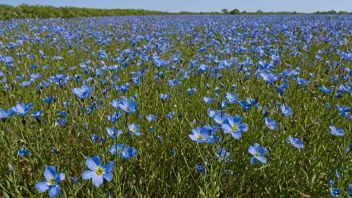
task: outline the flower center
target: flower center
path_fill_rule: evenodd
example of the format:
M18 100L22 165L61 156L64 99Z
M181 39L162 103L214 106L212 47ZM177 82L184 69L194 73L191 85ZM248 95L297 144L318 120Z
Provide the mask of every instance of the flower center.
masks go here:
M238 130L238 126L237 125L233 125L232 128L233 131L237 131Z
M99 176L100 176L104 173L104 169L102 167L98 167L97 169L96 167L96 175Z
M55 178L53 177L51 177L49 181L48 180L49 185L54 185L55 183Z
M202 134L201 136L200 134L197 138L198 141L202 140L203 138Z
M260 156L258 152L255 152L254 155L255 157L259 157Z

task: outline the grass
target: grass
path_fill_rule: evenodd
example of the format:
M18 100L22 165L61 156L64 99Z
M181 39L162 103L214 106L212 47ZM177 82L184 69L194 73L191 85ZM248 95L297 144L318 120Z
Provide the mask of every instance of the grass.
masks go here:
M347 197L351 180L351 158L345 152L351 142L351 120L340 115L335 105L351 105L351 93L347 92L337 97L337 88L342 84L351 85L351 78L344 68L351 66L351 61L344 60L338 51L350 51L351 28L348 24L349 16L307 16L205 16L123 17L1 21L0 39L4 46L0 50L3 78L2 87L7 84L10 88L1 92L0 108L7 109L21 102L34 104L26 117L15 115L1 122L0 149L0 195L6 197L48 197L47 193L39 194L35 188L36 182L44 179L43 171L46 166L56 166L57 171L65 173L66 179L60 183L62 197L108 197L108 191L111 197L302 197L329 197L329 179L336 181L333 187L341 189L340 196ZM207 112L210 107L233 116L237 113L250 128L238 141L219 127L217 134L222 140L213 144L198 144L189 138L193 128L207 125L217 125ZM97 188L88 180L81 180L82 171L87 170L85 156L92 157L99 154L104 164L110 160L115 163L113 180ZM270 62L276 49L281 58L269 72L281 76L272 84L268 84L255 73L260 70L259 61ZM227 92L238 93L241 101L248 97L255 98L260 105L247 110L237 104L229 104L225 107L220 106ZM115 143L128 144L137 149L138 156L128 159L111 155L107 148ZM129 98L135 95L138 106L136 113L128 115L110 105L113 99ZM268 149L267 164L251 164L248 147L256 142ZM87 84L93 87L92 98L81 100L71 91L76 87L81 87L82 83L75 81L75 74L81 74L83 80L93 77ZM71 80L61 87L54 81L40 91L36 85L59 73L69 76ZM300 66L298 77L311 81L308 85L298 85L294 76L282 74L286 70L291 71ZM218 146L225 148L231 155L226 162L219 162L215 154ZM301 138L306 146L302 149L295 148L286 141L290 135ZM115 141L108 137L105 127L115 127L124 131ZM141 125L141 136L134 136L128 133L127 126L130 122ZM270 131L263 122L266 116L278 121L279 129ZM346 133L344 137L334 137L328 132L331 125L344 129ZM42 77L27 87L19 86L24 81L29 81L31 73L41 73ZM282 116L279 107L282 103L292 107L293 115L289 117ZM60 110L68 112L67 123L63 126L57 125ZM132 82L131 72L146 72L138 85ZM115 124L105 117L116 111L122 112L122 116ZM153 59L154 54L169 62L168 66L158 67ZM287 82L289 87L282 96L275 90L275 86ZM130 82L130 88L124 93L115 90L114 85L119 86ZM332 94L321 93L318 83L328 88L335 86ZM39 122L29 115L42 109L44 113ZM199 173L193 166L207 163L206 173ZM29 149L31 154L23 157L16 152L22 147ZM91 133L107 139L105 143L92 141ZM203 97L214 97L217 92L218 97L213 103L205 104ZM97 103L97 108L90 114L81 110ZM197 73L201 64L207 65L211 69L201 74ZM167 85L170 79L177 79L181 84L174 87ZM42 101L49 96L54 96L55 100L50 106ZM157 116L156 122L149 122L146 118L150 113ZM160 94L171 94L171 99L164 101L160 99ZM10 42L20 43L20 39L24 43L14 48L9 47ZM189 95L187 88L197 88L195 95ZM222 69L219 62L225 60L230 64ZM5 57L13 57L13 64L4 62ZM258 47L262 47L267 56L260 56ZM171 119L166 116L171 110L176 115ZM66 109L63 103L70 100L72 105ZM104 70L104 66L114 66L118 69ZM207 52L198 52L203 46L207 46ZM52 146L59 150L59 155L52 152ZM15 79L20 74L24 74L24 80ZM326 37L332 38L330 42L319 40ZM336 44L344 39L348 40L347 44ZM330 81L334 75L338 75L338 81ZM182 62L172 60L177 54ZM302 53L293 57L294 49ZM108 56L102 57L99 51L103 50ZM74 183L71 177L78 177L78 182ZM323 60L315 59L319 49L319 55ZM100 76L96 69L100 69L104 73ZM326 108L326 103L330 103L332 108ZM39 50L44 51L45 57L40 54ZM155 48L146 50L147 45ZM37 69L32 69L33 64L37 65ZM110 89L105 95L101 92ZM266 106L267 113L262 115ZM194 60L199 63L192 66ZM54 56L61 56L59 61ZM82 65L87 65L86 72ZM337 173L342 174L338 180ZM14 168L11 172L8 165ZM185 79L185 71L189 77Z

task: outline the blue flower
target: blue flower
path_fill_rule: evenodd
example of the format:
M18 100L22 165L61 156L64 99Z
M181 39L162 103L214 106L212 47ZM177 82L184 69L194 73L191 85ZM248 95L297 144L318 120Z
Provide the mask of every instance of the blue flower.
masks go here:
M214 121L221 127L222 125L225 121L226 120L229 118L231 118L231 116L227 114L223 113L219 114L216 114L214 117Z
M163 101L169 100L171 97L171 95L169 94L160 94L160 97L162 100Z
M221 109L222 108L223 108L227 107L228 103L226 100L224 100L220 102Z
M217 135L213 134L210 134L208 139L207 142L207 143L212 144L213 144L220 140L220 139Z
M281 107L282 113L284 116L291 116L293 113L291 108L285 104L284 103Z
M158 139L161 143L163 139L161 136L157 136Z
M244 100L240 101L239 100L238 104L243 107L247 109L250 109L251 108L251 104L250 104L246 101L242 101Z
M168 80L168 82L169 86L173 87L181 84L180 82L174 79L175 80Z
M65 118L67 116L67 112L63 111L60 111L59 114L60 117Z
M6 119L15 113L12 109L13 108L7 109L9 110L4 110L0 108L0 119L4 119L2 120Z
M49 105L51 104L54 98L54 96L51 96L42 100Z
M218 129L219 128L215 126L205 125L206 126L202 126L209 131L209 134L214 134L215 135Z
M120 155L123 150L123 146L124 148L123 144L113 144L113 145L108 148L108 149L112 155Z
M107 119L110 121L115 123L122 115L120 112L115 112L111 115L107 115Z
M37 119L39 119L42 115L43 117L43 111L41 110L37 112L36 112L30 115L33 117Z
M333 180L329 180L329 183L331 186L334 185L334 181Z
M267 127L268 128L271 130L275 130L278 129L278 125L276 121L271 119L272 118L266 117L264 120Z
M330 192L333 197L339 197L340 191L340 189L338 188L330 188Z
M324 86L323 85L320 89L321 92L326 93L331 93L331 90L327 88Z
M199 173L205 173L206 171L206 169L204 165L202 164L198 165L193 167L197 170L198 170Z
M260 147L260 144L256 143L254 144L248 148L248 152L252 155L254 155L251 158L251 162L252 164L256 164L259 161L266 164L267 160L264 156L268 153L267 149L264 147Z
M148 121L150 122L154 122L155 121L157 117L155 115L151 114L150 113L147 117Z
M167 116L170 120L171 119L173 118L175 113L171 111L171 112L168 113Z
M57 124L60 126L64 126L67 122L68 121L64 118L60 118L57 120Z
M279 86L275 86L276 91L281 95L283 95L287 89L288 88L288 84L286 83L283 84Z
M12 111L16 113L17 115L22 116L22 117L27 115L28 112L32 107L33 106L32 103L26 104L22 103L18 103L16 106L12 107Z
M78 183L78 179L75 175L73 178L72 176L72 180L74 184Z
M268 83L271 84L275 82L275 78L274 74L270 73L261 72L259 75L260 77Z
M204 97L203 99L206 104L209 104L215 101L216 99L217 98Z
M232 94L229 92L226 93L226 99L230 102L228 103L232 104L236 103L239 96L238 94Z
M193 134L191 134L189 135L190 139L198 143L203 143L208 141L209 136L209 132L206 128L202 127L203 128L196 127L198 128L194 128L192 131Z
M196 88L189 88L188 91L189 94L192 95L196 92Z
M131 114L136 112L137 107L137 103L133 101L128 100L124 98L120 100L119 100L116 105L116 100L113 101L112 104L113 107L117 108L117 107L124 111L126 113Z
M18 150L18 154L23 157L29 154L31 152L26 148L23 147Z
M54 147L52 147L52 151L56 154L57 154L61 153Z
M331 135L336 136L344 136L345 134L344 130L342 129L338 129L334 126L330 126L329 128L330 132Z
M141 135L140 130L140 125L133 123L132 124L128 124L128 127L130 134L139 136Z
M114 139L118 137L122 134L122 130L118 130L118 131L114 128L112 128L106 127L106 130L108 134L111 139Z
M248 125L244 123L242 123L242 119L240 116L236 115L232 118L232 117L226 119L224 123L224 124L221 125L221 127L224 131L224 133L231 133L231 134L235 139L239 139L242 137L242 133L248 131Z
M100 138L99 136L95 134L91 134L91 138L94 143L95 143L99 142Z
M98 155L94 156L94 157L86 159L86 163L87 167L91 170L88 170L84 171L82 175L82 179L85 180L92 179L92 182L94 186L99 187L102 183L103 185L103 179L105 179L110 182L113 178L112 169L113 171L114 163L110 161L106 164L102 166L101 160L99 156Z
M73 93L78 97L82 99L83 99L87 98L91 96L92 88L88 85L84 84L86 85L84 85L80 88L75 88L73 89Z
M130 145L125 145L121 153L120 154L121 157L127 159L132 158L130 157L135 157L137 154L137 150L135 148L128 146Z
M42 193L48 190L49 192L49 196L52 197L56 197L60 195L60 188L59 183L64 180L65 180L65 175L64 173L60 173L56 174L56 168L53 166L49 166L44 169L44 175L46 180L40 181L36 183L35 187L39 193Z
M289 139L288 140L290 144L296 148L300 148L298 149L304 148L304 146L303 142L300 138L292 137L294 136L289 136Z
M257 101L255 99L251 98L248 97L246 100L247 101L239 101L238 104L246 109L251 109L252 106L257 105Z
M219 145L217 148L217 150L215 154L219 162L222 162L228 160L230 156L230 153L226 151L226 149L225 148L221 148Z
M149 130L150 133L154 132L154 128L152 127L150 127Z
M214 109L210 108L208 108L207 112L209 117L212 118L214 118L215 114L216 116L216 111Z
M175 156L177 153L177 149L175 148L172 149L172 154Z

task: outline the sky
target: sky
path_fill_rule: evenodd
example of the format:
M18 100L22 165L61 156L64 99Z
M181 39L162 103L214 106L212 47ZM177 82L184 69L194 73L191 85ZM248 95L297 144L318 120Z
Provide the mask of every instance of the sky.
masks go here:
M22 3L35 5L39 4L41 5L64 6L84 7L93 8L106 8L110 9L117 8L125 9L123 8L143 9L163 11L174 12L187 11L194 12L198 12L202 11L206 12L213 11L220 11L225 8L231 10L236 8L243 12L243 10L252 12L260 9L266 12L273 11L289 11L306 12L327 11L331 10L340 11L347 11L352 12L352 0L0 0L0 4L18 5Z

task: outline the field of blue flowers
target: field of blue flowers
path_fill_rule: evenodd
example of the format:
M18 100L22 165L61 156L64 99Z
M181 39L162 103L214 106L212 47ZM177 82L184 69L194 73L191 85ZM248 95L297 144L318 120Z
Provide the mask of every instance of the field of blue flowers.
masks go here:
M51 19L39 20L33 19L0 21L0 196L7 197L188 197L352 197L351 129L352 81L352 16L343 15L333 16L302 15L282 16L234 16L214 15L210 16L158 16Z

